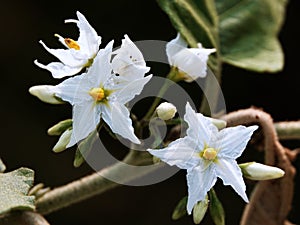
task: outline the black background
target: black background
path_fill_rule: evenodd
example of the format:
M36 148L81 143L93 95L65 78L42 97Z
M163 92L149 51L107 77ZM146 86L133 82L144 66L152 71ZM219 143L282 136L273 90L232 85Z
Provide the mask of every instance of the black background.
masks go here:
M3 2L0 9L1 33L0 45L1 49L1 87L0 91L1 117L1 157L6 164L9 171L24 166L34 169L36 173L36 182L42 182L51 187L58 186L93 172L86 164L76 170L72 165L74 153L74 148L59 154L54 154L51 150L57 139L46 134L47 129L58 121L70 117L72 109L68 106L56 106L44 104L28 94L28 87L39 84L55 84L59 81L52 79L49 72L39 69L33 64L33 60L38 58L42 62L49 62L54 59L37 43L41 39L51 47L60 47L53 34L58 33L62 35L74 34L73 38L77 38L77 28L73 25L66 25L62 22L66 19L76 18L76 10L82 12L101 36L104 44L114 38L116 44L120 44L124 34L128 34L132 40L161 40L168 41L176 36L176 32L171 25L167 16L160 10L155 1L146 0L116 1L40 1L17 1ZM228 111L255 106L263 109L271 114L275 121L284 120L294 120L300 118L299 83L299 25L299 1L291 0L288 6L286 22L280 35L280 40L283 46L286 61L284 70L276 74L258 74L226 66L224 70L223 83L223 91ZM169 218L177 201L186 194L185 172L180 172L171 178L159 184L142 187L122 187L70 207L51 214L46 217L50 223L58 225L67 224L77 225L88 224L128 224L135 225L145 224L193 224L190 216L175 222ZM224 187L218 183L217 190L224 205L228 224L237 224L244 206L242 201L229 187ZM300 222L296 213L299 209L299 195L296 191L290 218L294 223ZM299 146L300 142L287 142L288 146L295 147ZM299 169L299 159L294 163ZM211 222L206 217L206 223ZM299 188L297 184L295 191Z

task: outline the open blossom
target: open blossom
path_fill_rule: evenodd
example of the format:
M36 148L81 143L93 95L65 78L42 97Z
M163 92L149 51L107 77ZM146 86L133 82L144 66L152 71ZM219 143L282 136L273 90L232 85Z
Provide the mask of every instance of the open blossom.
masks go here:
M135 136L129 111L125 105L128 102L141 92L145 84L149 81L152 76L143 77L136 79L131 79L126 82L119 82L120 77L112 73L111 59L113 42L111 41L105 48L100 50L94 60L93 64L86 73L67 79L60 84L54 87L55 95L70 103L73 105L73 128L70 141L66 147L70 147L86 137L97 128L101 118L106 122L113 132L135 143L140 143L139 139Z
M254 131L257 129L257 125L248 127L242 126L231 127L218 131L217 127L208 119L201 114L194 111L187 102L184 120L188 123L187 136L179 139L169 144L166 148L160 150L148 149L151 154L172 166L175 165L180 168L187 170L188 195L187 210L190 215L195 204L199 201L204 200L207 193L214 185L218 177L223 180L224 185L231 185L234 190L247 202L249 201L245 192L246 187L242 177L242 172L235 159L241 155Z
M58 40L68 49L53 49L49 48L45 45L43 41L40 42L46 50L60 60L60 62L54 62L44 65L35 60L34 63L38 66L44 69L49 70L54 78L61 78L67 76L71 76L80 72L83 68L91 65L99 49L99 46L101 42L101 37L97 35L96 31L91 26L86 19L81 13L77 11L78 20L70 19L64 21L67 23L72 22L77 24L80 33L77 41L70 38L64 38L57 34L54 35L58 37Z
M200 77L205 77L207 73L207 63L208 57L211 53L215 52L215 49L204 49L200 43L198 43L198 48L187 48L187 44L182 38L178 32L177 37L169 42L166 47L166 51L168 59L170 65L178 69L183 80L187 82L191 82L196 79Z

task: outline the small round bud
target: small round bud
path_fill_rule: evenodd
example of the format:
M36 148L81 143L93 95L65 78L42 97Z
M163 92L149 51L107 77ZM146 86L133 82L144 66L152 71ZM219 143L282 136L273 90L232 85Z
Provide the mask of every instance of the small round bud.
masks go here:
M242 170L244 176L249 179L254 180L267 180L279 178L283 176L284 176L285 172L279 168L262 164L254 162L250 162L248 163L244 163L239 165Z
M176 107L173 104L166 102L162 103L156 108L156 110L157 114L159 118L163 120L167 120L172 119L175 115L177 111Z
M38 86L34 86L29 89L30 94L34 95L35 96L41 100L41 101L52 104L63 104L64 102L57 97L56 97L54 92L53 91L53 86L51 85L36 85Z

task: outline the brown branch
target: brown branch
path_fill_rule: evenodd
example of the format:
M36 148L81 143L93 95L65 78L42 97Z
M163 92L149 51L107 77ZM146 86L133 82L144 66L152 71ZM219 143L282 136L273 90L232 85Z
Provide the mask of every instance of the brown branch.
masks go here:
M282 225L287 224L286 218L290 210L293 197L294 187L294 183L293 179L295 174L295 169L292 165L289 156L291 156L290 151L282 146L278 140L278 137L270 115L258 109L250 108L252 109L241 110L231 113L223 117L222 119L226 120L229 126L233 126L241 124L249 125L250 124L258 124L261 126L264 136L265 163L269 165L277 166L285 171L285 175L283 178L269 181L259 181L251 195L250 202L245 209L241 221L241 225L255 225L259 224L270 225Z

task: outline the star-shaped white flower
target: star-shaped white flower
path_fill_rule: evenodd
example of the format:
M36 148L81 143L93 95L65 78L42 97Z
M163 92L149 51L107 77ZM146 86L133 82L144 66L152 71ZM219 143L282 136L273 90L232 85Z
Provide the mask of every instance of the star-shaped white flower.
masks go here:
M180 168L187 170L188 198L187 211L190 214L195 204L199 201L204 200L207 193L214 185L218 177L223 180L224 185L231 185L234 190L247 202L249 201L245 192L246 187L242 177L242 172L235 159L241 155L254 131L257 129L257 126L249 126L251 127L239 126L227 128L219 131L213 123L201 114L194 111L187 102L184 119L188 124L187 135L183 138L178 139L171 143L165 148L160 150L148 149L151 154L172 166L175 165Z
M198 43L198 48L187 48L187 44L182 38L179 33L176 38L167 43L166 50L167 55L169 63L172 66L178 68L181 73L182 78L187 82L191 82L196 79L200 77L205 77L207 73L207 63L208 57L211 53L215 52L215 49L204 49L200 43Z
M113 40L105 48L100 50L94 60L93 64L86 73L67 79L60 84L54 87L54 91L58 97L73 104L73 129L71 138L67 147L70 147L88 136L88 134L95 130L100 121L100 117L107 123L113 132L122 136L137 144L140 143L139 139L135 136L129 111L124 105L132 99L142 91L145 84L149 81L152 76L151 75L137 79L132 79L127 82L119 82L119 76L112 73L111 60Z
M97 35L96 31L91 26L86 19L81 13L77 11L78 20L70 19L65 21L66 23L73 22L77 24L80 33L77 42L69 38L64 38L56 34L59 40L67 49L53 49L49 48L45 45L43 41L40 42L46 50L60 60L62 62L54 62L44 65L35 60L34 63L38 66L44 69L49 70L54 78L62 78L62 77L74 75L81 71L85 67L90 66L99 49L99 46L101 42L101 37Z

